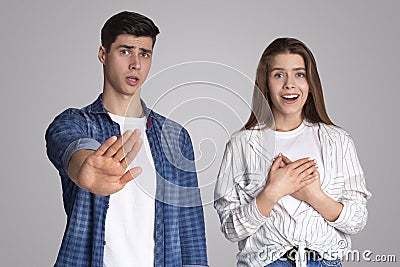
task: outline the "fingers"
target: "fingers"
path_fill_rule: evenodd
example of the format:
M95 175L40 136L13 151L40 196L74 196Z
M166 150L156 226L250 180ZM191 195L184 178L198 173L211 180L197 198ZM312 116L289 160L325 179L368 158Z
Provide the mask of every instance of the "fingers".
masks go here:
M282 155L282 159L284 164L288 165L289 164L293 162L288 158L286 156Z
M319 175L318 171L316 171L312 173L305 176L303 176L305 177L301 179L301 181L305 181L311 179L319 179Z
M286 165L282 160L279 166L281 168L285 167Z
M291 165L293 169L297 169L305 164L313 162L314 164L315 162L309 158L302 158L300 159L299 159L291 163Z
M297 170L298 175L306 170L311 169L306 173L309 174L316 168L311 168L316 165L316 164L315 160L311 160L308 158L304 158L297 160L293 162L288 158L286 156L282 155L282 161L280 165L280 167L288 166L289 164L290 168Z
M143 142L142 139L138 138L139 139L133 139L133 145L134 146L130 147L130 150L121 161L121 163L124 168L127 168L137 155L141 148Z
M115 136L113 136L109 138L94 152L95 157L96 156L102 156L107 150L110 146L114 144L117 139L117 137Z
M136 128L133 132L129 130L124 133L123 135L118 138L114 136L111 137L104 142L94 154L97 156L113 157L119 161L123 159L128 152L134 147L135 143L139 138L141 134L140 130Z
M129 136L133 133L130 131L126 131L121 137L117 138L116 136L112 136L105 141L95 152L94 154L97 156L106 156L111 157L115 155L115 154L119 149L122 145L122 143L125 138L129 138Z
M114 157L119 160L122 158L124 153L122 148L123 148L123 146L129 139L133 132L128 130L114 142L115 143L111 145L104 154L104 156L109 157Z
M122 186L125 186L125 184L132 180L141 174L142 171L141 167L135 167L129 170L121 177L120 182Z
M316 161L308 158L304 158L297 160L293 162L288 158L287 157L282 155L281 168L283 163L288 169L286 170L292 170L289 172L294 172L293 174L296 176L299 181L305 181L309 179L314 177L313 173L318 171L317 170Z
M305 173L309 174L316 170L316 162L315 160L311 160L307 158L307 159L304 160L302 159L298 161L302 162L302 163L296 167L295 166L295 171L299 174L304 173L302 172L308 171Z
M317 172L317 167L315 162L313 160L302 165L296 169L296 173L297 172L300 179L303 179L309 175L311 175L315 172Z
M313 172L309 174L304 176L301 180L302 182L310 180L314 181L320 179L320 175L318 171L316 170L314 171Z
M279 154L277 158L276 157L271 167L271 170L275 170L279 169L279 168L281 165L282 162L283 164L282 159L282 154Z
M301 188L305 187L319 179L319 177L320 176L312 174L314 175L309 175L301 180L301 183L300 181Z
M125 139L122 140L122 145L114 155L113 157L117 160L122 162L123 160L126 156L132 149L135 145L135 144L138 140L142 140L138 137L140 137L140 130L136 129L132 134Z

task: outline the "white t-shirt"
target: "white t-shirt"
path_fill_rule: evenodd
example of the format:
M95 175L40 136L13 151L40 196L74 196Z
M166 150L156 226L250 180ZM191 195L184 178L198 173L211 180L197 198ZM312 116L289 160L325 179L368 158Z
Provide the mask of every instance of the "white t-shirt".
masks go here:
M317 161L318 169L317 169L320 174L320 181L322 182L324 178L324 168L322 158L322 149L318 133L318 124L309 124L303 121L299 127L291 131L285 132L281 132L275 131L275 158L280 152L292 161L308 157ZM302 202L289 195L282 198L281 202L290 215L293 215L301 203Z
M120 126L122 133L128 130L140 129L143 144L138 154L128 168L129 169L139 165L142 169L142 173L118 192L110 196L109 205L106 218L105 227L104 267L123 267L140 266L146 267L154 266L154 249L155 245L154 236L155 212L155 200L156 174L148 140L145 131L146 117L140 118L123 117L108 113L113 121L117 122Z

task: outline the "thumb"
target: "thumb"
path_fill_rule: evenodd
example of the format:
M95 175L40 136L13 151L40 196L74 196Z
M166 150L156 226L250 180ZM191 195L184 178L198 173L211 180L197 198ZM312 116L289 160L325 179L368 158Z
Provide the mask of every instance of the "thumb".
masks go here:
M279 169L280 166L282 162L282 154L279 154L277 158L274 161L271 167L271 170L275 170Z
M285 165L287 165L293 162L288 158L286 156L282 156L282 160Z

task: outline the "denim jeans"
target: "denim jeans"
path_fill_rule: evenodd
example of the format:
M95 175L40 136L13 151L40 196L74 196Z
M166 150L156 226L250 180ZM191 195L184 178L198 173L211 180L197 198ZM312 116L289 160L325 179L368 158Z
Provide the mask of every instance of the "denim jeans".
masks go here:
M340 259L331 260L319 259L317 260L309 259L307 263L307 267L342 267ZM266 267L294 267L296 266L294 261L286 258L281 258L265 266Z

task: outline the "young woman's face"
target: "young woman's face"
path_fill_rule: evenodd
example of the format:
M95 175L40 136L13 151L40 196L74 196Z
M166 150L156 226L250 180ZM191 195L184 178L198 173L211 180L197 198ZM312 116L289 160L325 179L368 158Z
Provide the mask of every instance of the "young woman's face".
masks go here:
M309 86L307 80L304 60L299 54L278 54L271 59L270 66L270 73L268 77L269 92L272 102L272 110L275 120L284 118L292 120L295 119L302 120L302 110L308 96L309 90Z

